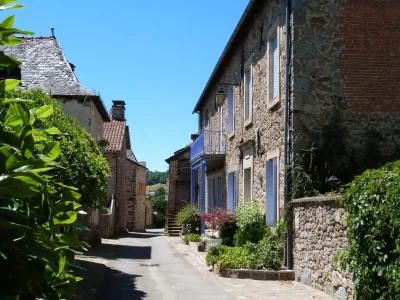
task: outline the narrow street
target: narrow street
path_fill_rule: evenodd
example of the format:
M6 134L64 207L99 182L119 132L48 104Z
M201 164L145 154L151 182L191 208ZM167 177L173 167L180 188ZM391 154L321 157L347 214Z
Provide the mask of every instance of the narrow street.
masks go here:
M73 299L80 300L133 299L247 299L334 299L325 293L297 283L262 281L222 278L210 272L203 259L196 254L178 238L165 238L162 234L162 230L151 230L143 234L137 233L127 234L116 239L105 240L102 245L96 247L84 256L78 257L79 262L87 271L79 270L78 275L85 277L84 281L79 284L78 293Z

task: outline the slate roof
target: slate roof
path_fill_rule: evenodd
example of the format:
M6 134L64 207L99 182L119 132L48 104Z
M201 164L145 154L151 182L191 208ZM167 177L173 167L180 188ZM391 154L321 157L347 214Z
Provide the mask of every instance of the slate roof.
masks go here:
M190 152L190 145L187 146L178 150L174 152L174 155L170 157L165 160L168 164L173 160L176 159L176 158L184 153L189 150Z
M130 149L128 150L127 151L127 159L133 162L137 162L137 160L132 150Z
M122 149L126 128L127 130L126 121L120 121L112 120L109 122L105 122L104 125L104 139L108 141L109 144L105 147L105 151L108 152L115 152L122 151ZM128 149L130 148L129 146Z
M84 97L88 96L93 100L99 112L105 121L109 121L110 119L106 109L100 97L80 84L70 64L66 58L57 40L53 37L38 37L30 38L18 37L24 41L16 46L1 46L0 50L6 54L16 58L22 63L21 68L21 74L22 86L31 89L40 89L53 96L73 97L72 96Z

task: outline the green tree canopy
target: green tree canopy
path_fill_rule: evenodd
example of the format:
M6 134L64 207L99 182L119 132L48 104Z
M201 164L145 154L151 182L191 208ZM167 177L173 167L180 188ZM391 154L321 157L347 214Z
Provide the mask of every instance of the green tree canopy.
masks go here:
M168 175L168 172L151 171L147 171L147 185L149 186L154 185L159 183L164 184L166 183Z

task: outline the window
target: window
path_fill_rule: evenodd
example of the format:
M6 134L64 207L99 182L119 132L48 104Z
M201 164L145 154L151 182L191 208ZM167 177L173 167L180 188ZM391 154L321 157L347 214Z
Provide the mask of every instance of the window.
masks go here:
M278 206L279 208L278 199L278 159L279 158L275 157L266 161L266 226L274 226L278 220Z
M253 199L252 198L252 183L251 172L251 168L246 168L248 169L244 169L244 199L245 201Z
M251 65L246 69L244 77L245 84L244 88L245 98L245 120L248 120L252 115L252 69Z
M234 106L235 108L234 101L234 93L232 88L229 88L228 93L228 134L232 133L234 130Z
M227 209L231 212L235 212L235 211L237 204L237 172L236 171L228 173L228 178L227 197Z
M279 85L280 80L279 75L280 77L280 65L279 42L279 32L278 27L279 23L277 20L271 27L267 33L268 47L268 93L268 107L271 108L276 105L279 101L280 89L280 83Z
M208 204L209 212L212 208L217 207L221 207L222 205L222 179L219 175L218 177L209 178L208 181Z
M21 80L21 69L18 67L13 69L7 70L0 70L0 80L9 79L14 79Z

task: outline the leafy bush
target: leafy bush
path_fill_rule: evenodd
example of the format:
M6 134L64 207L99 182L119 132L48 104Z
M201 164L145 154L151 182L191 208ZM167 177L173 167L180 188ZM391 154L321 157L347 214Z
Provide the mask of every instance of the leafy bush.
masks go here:
M166 196L160 196L152 199L152 203L153 211L155 212L159 212L164 214L166 211L167 200L166 202L165 197Z
M201 236L198 234L190 233L186 235L185 234L185 238L190 242L200 242L201 240Z
M217 230L220 225L220 224L227 223L231 223L235 221L235 218L233 214L228 212L226 209L220 208L219 207L213 209L209 212L202 212L200 216L201 220L205 221L206 228L212 230L214 235L215 230Z
M244 204L237 209L236 213L237 227L237 231L234 238L236 246L242 246L248 242L256 243L261 240L264 236L266 232L267 228L265 225L264 215L257 203L253 201L249 201Z
M66 226L80 230L85 228L75 223L78 215L77 209L81 206L75 202L81 198L76 189L56 180L53 174L62 168L56 160L62 155L59 142L54 140L53 135L62 135L57 128L36 127L37 120L42 120L51 116L53 112L53 106L47 105L36 108L29 111L22 100L1 100L6 106L0 115L0 197L1 201L0 212L0 251L2 271L0 275L0 289L3 297L13 299L33 299L37 297L49 299L58 299L64 293L60 285L69 284L68 292L71 297L79 278L74 277L69 269L74 263L74 254L81 250L85 250L87 244L78 240L79 232L67 232L59 233L58 227Z
M248 262L249 254L247 250L247 249L240 247L227 247L227 248L223 253L218 256L217 263L219 269L222 270L228 268L233 269L237 269L248 268Z
M400 299L400 293L400 189L400 161L388 164L377 170L368 170L349 184L343 198L344 207L349 214L347 222L350 230L348 234L348 249L340 254L341 262L344 269L348 268L353 273L355 290L357 299Z
M222 245L230 246L234 246L234 237L236 233L237 229L236 220L232 218L233 219L228 221L220 223L218 228L219 236L222 240Z
M158 212L155 217L155 227L158 228L164 228L165 224L165 221L166 219L164 214Z
M6 97L11 99L20 98L33 100L33 102L26 103L27 109L34 109L34 106L43 106L47 105L53 107L53 113L51 117L39 119L37 123L38 128L50 128L55 127L63 134L48 134L47 139L59 142L60 148L59 162L65 168L54 170L55 179L67 185L71 185L77 187L82 196L80 203L94 207L101 207L108 197L108 184L109 168L107 160L103 157L96 142L84 128L82 128L76 119L65 114L61 103L40 91L25 91L17 90L6 94ZM43 138L44 133L40 132L35 132L35 138L40 146L39 139Z
M200 219L200 212L199 208L195 206L187 205L177 214L176 223L178 226L183 225L196 224Z
M226 252L228 248L229 247L221 245L219 246L213 247L207 252L206 261L207 266L211 266L217 263L218 261L219 256Z

